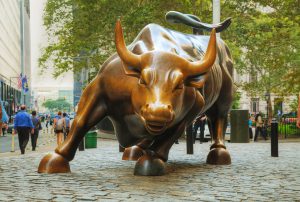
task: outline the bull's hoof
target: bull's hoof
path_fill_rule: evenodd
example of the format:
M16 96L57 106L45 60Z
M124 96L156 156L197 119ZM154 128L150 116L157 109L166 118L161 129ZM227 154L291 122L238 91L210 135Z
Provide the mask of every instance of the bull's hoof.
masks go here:
M138 160L136 163L134 171L134 175L143 176L160 176L165 174L166 170L164 161L157 157L154 157L149 155L145 155L138 159Z
M209 154L208 154L206 162L208 163L206 164L219 165L227 165L231 164L231 158L229 153L226 149L222 148L215 148L211 150L210 150Z
M126 160L137 161L140 157L144 155L144 150L138 146L131 146L133 147L126 148L123 153L122 160Z
M41 161L38 168L38 173L67 173L71 172L68 160L67 160L62 156L56 153L52 153L54 154L47 154Z

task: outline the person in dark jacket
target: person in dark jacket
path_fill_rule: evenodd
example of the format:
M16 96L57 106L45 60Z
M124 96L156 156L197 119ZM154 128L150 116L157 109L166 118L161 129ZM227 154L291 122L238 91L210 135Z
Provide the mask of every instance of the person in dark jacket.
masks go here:
M200 143L204 142L204 134L206 121L206 117L203 113L201 116L197 117L194 123L193 132L193 141L195 144L197 133L199 127L200 129L200 139L199 137Z
M40 120L36 115L36 111L32 111L32 118L31 118L34 128L34 133L31 134L31 139L32 151L35 151L38 137L40 128L41 128L41 124Z
M14 121L14 134L18 133L19 145L21 152L21 154L25 154L25 150L28 142L29 140L29 135L30 133L34 133L34 127L31 119L29 114L26 111L26 106L22 104L21 109L17 114Z

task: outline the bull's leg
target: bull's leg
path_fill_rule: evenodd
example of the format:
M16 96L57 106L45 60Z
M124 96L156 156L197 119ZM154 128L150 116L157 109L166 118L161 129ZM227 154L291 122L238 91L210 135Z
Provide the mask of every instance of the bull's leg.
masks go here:
M165 134L161 135L156 138L155 139L153 143L145 153L143 156L138 159L135 166L134 175L151 176L157 176L164 175L166 171L165 170L165 161L167 161L168 157L169 151L171 147L177 139L181 136L184 131L185 127L185 123L180 123L180 124L173 128L165 132Z
M144 139L136 145L131 147L126 148L124 151L122 158L122 160L130 160L135 161L139 159L139 158L145 154L146 154L146 149L152 144L153 140L145 139Z
M214 109L213 109L207 113L209 121L209 125L211 134L213 139L213 143L210 148L210 151L207 157L207 161L205 161L209 164L220 165L226 165L231 164L231 157L224 144L224 134L227 124L227 114L222 116L218 115L217 116L218 111L214 111Z
M39 173L61 173L70 172L69 161L71 161L74 157L79 144L88 130L99 122L103 118L105 117L106 112L106 108L103 99L101 99L101 90L98 86L97 80L94 80L85 90L81 98L78 108L77 114L75 119L73 123L69 134L65 142L61 146L57 147L54 154L49 154L44 157L41 161L38 170Z

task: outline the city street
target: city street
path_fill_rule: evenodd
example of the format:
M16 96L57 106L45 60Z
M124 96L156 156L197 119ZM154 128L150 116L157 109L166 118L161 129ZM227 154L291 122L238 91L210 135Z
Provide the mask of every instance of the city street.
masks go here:
M0 157L10 155L10 156L15 155L19 155L20 153L19 145L18 140L18 135L16 135L12 136L11 134L7 133L6 132L5 136L1 136L0 139ZM44 129L40 131L38 140L37 141L37 150L41 152L45 150L47 151L50 147L52 149L54 146L56 142L56 138L54 134L50 133L50 128L48 133L46 129ZM31 152L31 140L30 137L26 148L26 152ZM13 137L14 139L14 148L12 148L12 144L11 144ZM13 151L15 152L10 152ZM9 152L11 153L6 153Z
M37 169L40 159L48 152L55 148L55 143L50 135L45 135L45 147L40 147L37 152L30 152L21 156L18 151L13 157L10 153L1 154L0 169L0 201L98 201L221 201L300 201L300 159L299 142L293 143L279 143L279 158L270 157L270 143L261 142L244 144L232 143L226 143L232 157L232 165L226 166L215 166L204 164L210 143L196 144L194 155L187 155L185 141L181 140L179 145L174 145L170 152L170 159L167 165L167 175L157 177L148 177L134 176L133 171L135 163L121 160L122 154L118 152L118 143L114 140L98 139L98 149L87 149L82 152L78 152L71 164L72 173L66 174L38 174Z
M5 136L0 136L0 153L8 152L12 151L13 147L12 149L12 138L13 136L10 134L5 134ZM16 134L14 137L14 147L15 150L19 150L18 141L18 137Z
M300 1L264 1L260 0L244 1L196 0L172 1L142 1L96 0L92 1L16 0L0 0L0 129L12 133L15 129L19 135L6 134L0 137L0 202L15 201L55 201L129 201L156 202L199 201L300 202L300 24L299 15ZM123 145L131 145L140 137L146 138L140 144L147 145L155 151L138 151L138 157L145 154L162 155L164 160L169 153L165 176L135 176L134 173L147 174L158 174L162 169L159 159L144 156L137 161L123 161L117 137ZM70 171L64 158L74 158L70 163L71 173L41 174L37 172L41 160L40 172ZM57 154L52 158L48 158L64 140L63 133L69 133L69 142L57 150L63 157ZM84 144L79 144L80 152L76 146L85 134L87 147L98 144L97 148L83 150ZM225 145L231 157L231 163L227 152L217 150ZM209 163L230 165L206 165L207 155ZM276 156L279 147L279 157L271 157L271 141L272 145L272 155ZM191 156L191 145L196 140ZM32 133L27 144L29 129ZM217 148L210 153L210 147Z

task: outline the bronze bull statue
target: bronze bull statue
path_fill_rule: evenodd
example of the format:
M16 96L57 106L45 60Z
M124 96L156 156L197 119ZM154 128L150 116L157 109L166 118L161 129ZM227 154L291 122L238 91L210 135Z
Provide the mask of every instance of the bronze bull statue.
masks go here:
M220 39L216 39L216 31L211 27L211 36L191 35L182 33L167 29L155 24L147 25L127 49L124 41L121 23L117 21L115 29L115 41L117 52L106 61L96 77L85 89L79 103L77 114L67 139L62 145L56 149L54 154L48 154L41 161L37 172L42 173L61 173L70 172L69 162L73 159L79 144L87 132L108 115L114 126L116 135L120 145L126 148L123 154L123 160L137 160L134 175L163 175L165 171L165 163L168 159L169 150L177 139L183 134L186 127L200 114L204 113L208 116L210 130L214 142L207 157L207 163L220 165L231 163L230 155L223 143L223 136L227 123L227 114L231 107L233 82L231 77L233 65L229 50L225 43Z

